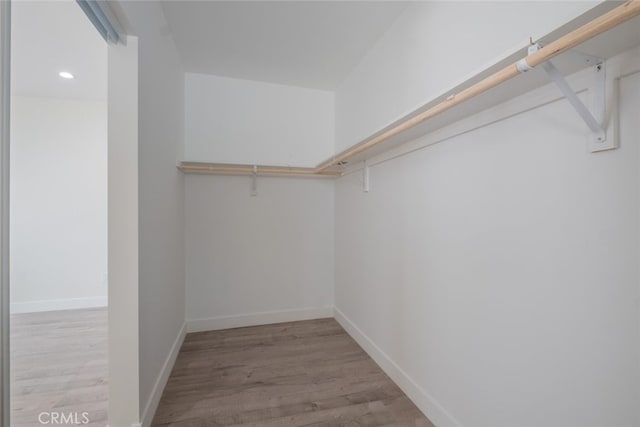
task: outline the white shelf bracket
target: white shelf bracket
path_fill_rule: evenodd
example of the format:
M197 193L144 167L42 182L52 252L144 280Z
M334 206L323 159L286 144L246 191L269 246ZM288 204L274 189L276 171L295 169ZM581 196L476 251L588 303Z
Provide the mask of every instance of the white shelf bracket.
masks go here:
M580 99L568 83L562 74L551 61L545 61L541 65L548 76L555 84L594 134L594 142L601 145L607 141L607 133L602 124L589 109ZM605 64L603 60L595 61L590 57L586 62L597 62L594 69L598 77L594 88L597 107L603 111L598 111L598 115L604 117L605 92L606 81L605 72ZM540 44L534 43L529 48L528 53L531 54L540 48ZM601 151L596 148L591 151ZM524 68L523 72L529 71Z
M251 196L253 197L257 196L257 165L253 165L252 179Z
M548 75L560 90L594 134L597 142L602 143L606 141L606 132L599 121L594 116L591 112L579 98L569 85L566 80L554 65L549 60L541 64ZM604 91L604 85L600 88L596 88L596 90ZM598 66L602 67L604 65L600 64Z
M363 192L367 193L369 192L370 176L369 166L366 159L365 161L364 159L363 172Z

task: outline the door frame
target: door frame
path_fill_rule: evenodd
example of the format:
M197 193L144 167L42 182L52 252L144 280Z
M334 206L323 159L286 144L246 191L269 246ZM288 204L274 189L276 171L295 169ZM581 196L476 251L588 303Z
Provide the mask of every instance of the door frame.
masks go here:
M0 424L10 426L9 417L10 409L9 394L10 372L9 368L10 354L9 341L10 336L9 331L9 245L10 241L9 230L9 166L10 82L11 16L11 0L0 0Z
M126 45L109 43L108 52L108 299L108 350L109 426L138 426L140 422L139 387L139 312L138 296L139 272L138 153L138 37L127 36Z
M109 308L108 332L109 360L109 425L139 425L140 416L139 405L138 263L138 39L128 36L124 44L108 43L108 78L109 82L108 103L108 200ZM0 0L0 426L10 426L10 286L9 255L10 239L9 235L10 117L11 23L11 0Z

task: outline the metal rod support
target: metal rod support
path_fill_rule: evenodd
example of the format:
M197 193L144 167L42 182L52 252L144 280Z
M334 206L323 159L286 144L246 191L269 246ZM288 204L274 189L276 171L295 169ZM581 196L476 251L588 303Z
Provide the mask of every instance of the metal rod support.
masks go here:
M363 192L369 193L370 175L369 166L367 160L364 161L363 174Z
M599 142L604 142L606 139L606 133L602 126L580 99L569 85L564 77L550 60L540 64L547 74L567 99L594 134Z
M251 196L257 196L257 165L253 165L252 181Z

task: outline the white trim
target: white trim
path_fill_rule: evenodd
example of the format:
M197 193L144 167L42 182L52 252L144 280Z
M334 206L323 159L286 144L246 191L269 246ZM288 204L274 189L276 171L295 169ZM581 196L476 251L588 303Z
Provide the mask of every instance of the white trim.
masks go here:
M51 311L77 309L87 308L106 307L108 306L108 298L105 296L97 296L99 297L76 298L20 302L11 303L10 308L11 314L27 313Z
M307 320L322 318L333 317L333 307L314 307L310 308L285 310L226 316L220 316L211 318L193 319L187 321L187 332L196 332L262 325L284 322Z
M462 425L450 414L426 391L419 385L400 367L386 354L363 332L343 313L336 306L334 309L334 316L336 320L347 332L400 388L429 419L436 427L461 427Z
M181 328L163 366L159 375L155 383L148 401L142 413L142 423L131 427L149 427L152 421L159 404L161 397L174 366L178 355L185 338L187 329L186 321Z

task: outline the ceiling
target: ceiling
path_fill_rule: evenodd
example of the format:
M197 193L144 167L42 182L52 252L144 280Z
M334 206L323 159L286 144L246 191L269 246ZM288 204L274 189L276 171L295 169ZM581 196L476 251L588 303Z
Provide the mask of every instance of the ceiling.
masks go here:
M12 1L12 62L11 87L13 95L48 97L100 101L106 100L107 90L107 45L74 0L64 1ZM75 75L74 80L64 80L57 75L61 71L68 71Z
M404 1L208 1L175 0L162 2L167 21L183 62L186 71L334 91L355 67L368 50L392 24L409 3ZM107 86L107 46L74 0L44 1L15 0L12 4L12 94L17 95L105 101ZM72 80L61 79L57 74L64 69L77 77Z
M355 67L368 50L390 26L406 7L409 2L399 1L174 1L162 1L166 18L186 71L327 90L335 90Z

